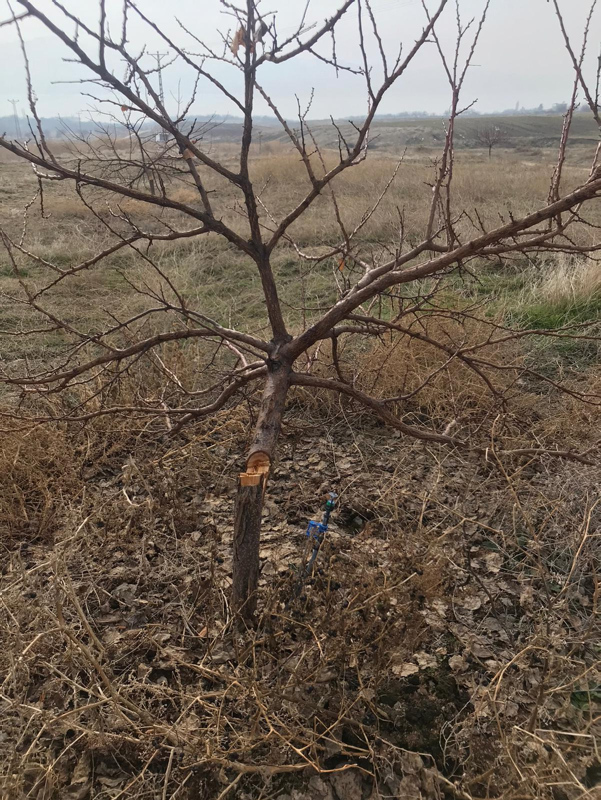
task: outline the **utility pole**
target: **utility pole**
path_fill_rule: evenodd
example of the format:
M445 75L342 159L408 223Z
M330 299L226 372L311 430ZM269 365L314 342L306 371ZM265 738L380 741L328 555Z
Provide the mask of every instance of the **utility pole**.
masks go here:
M162 105L164 106L164 92L162 78L162 67L161 60L169 53L162 53L157 51L158 52L149 54L156 60L157 66L158 77L159 87L159 97Z
M168 55L168 53L162 53L157 51L156 53L149 53L156 61L157 67L159 90L159 98L163 109L165 105L163 84L162 77L162 59ZM159 142L168 142L168 133L163 129L161 129L157 137Z
M21 139L22 135L19 118L17 111L17 105L19 102L19 100L14 100L9 100L9 102L13 108L13 115L15 126L16 134L19 139Z

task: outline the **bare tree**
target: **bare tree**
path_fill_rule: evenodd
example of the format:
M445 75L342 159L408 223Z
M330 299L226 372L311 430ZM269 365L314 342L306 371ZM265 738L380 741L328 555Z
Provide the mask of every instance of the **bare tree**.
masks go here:
M479 145L487 148L489 159L492 157L492 151L495 146L506 143L508 140L508 136L506 131L498 126L493 124L478 127L475 133L475 140Z
M21 237L4 230L1 235L20 288L15 298L43 322L28 333L60 331L66 345L52 363L8 365L4 380L42 398L48 409L57 394L82 390L67 410L29 412L33 419L53 418L82 422L104 414L143 415L164 421L173 436L190 423L252 398L254 386L260 388L254 431L239 484L234 521L233 600L238 611L248 620L254 615L259 568L259 539L263 501L289 394L293 386L329 391L358 403L403 434L430 443L487 451L451 419L440 430L406 421L406 405L453 363L462 364L503 406L508 374L512 384L525 375L556 385L552 379L521 364L494 360L489 353L500 343L546 332L506 328L470 307L454 311L436 300L448 281L493 261L548 252L589 255L599 250L593 220L585 215L588 202L601 197L601 162L597 151L589 175L575 188L563 192L562 172L570 119L566 123L549 198L524 216L503 215L494 226L474 212L457 207L453 187L455 121L471 104L461 104L462 88L489 9L486 1L479 19L462 21L458 3L454 13L457 47L447 53L436 29L449 1L436 0L432 9L424 2L424 29L409 48L387 53L370 0L345 0L328 20L314 25L306 7L294 31L282 36L275 18L264 18L259 0L244 0L243 7L221 0L232 24L218 49L203 38L207 34L179 21L180 38L176 41L151 19L137 0L123 0L119 21L109 15L106 0L99 0L96 25L58 1L18 0L12 23L19 33L31 16L67 48L69 58L84 68L90 95L127 136L72 137L72 150L60 154L43 133L26 58L32 132L27 146L2 137L0 146L34 166L42 208L45 188L51 181L69 182L106 232L107 244L92 256L66 268L39 255L26 242L28 205ZM431 200L419 239L407 234L403 212L399 213L397 239L371 245L362 235L394 180L402 179L402 159L380 197L350 224L338 194L339 177L366 159L371 126L389 90L401 79L420 51L426 46L435 46L449 85L451 108L443 151L432 167ZM265 324L238 328L199 306L153 253L159 243L219 237L255 266L265 302ZM313 56L335 71L347 70L363 81L368 106L362 122L343 126L332 120L336 151L324 151L308 118L310 108L300 109L298 123L293 127L263 84L264 69ZM112 316L103 329L87 331L70 318L57 315L46 301L57 284L72 280L122 251L132 251L154 271L156 282L140 284L123 275L148 304L128 317ZM420 385L380 397L358 382L354 366L355 343L389 334L409 338L443 355L443 363ZM259 95L277 119L305 171L306 194L288 210L270 207L262 187L252 180L253 110ZM303 309L301 322L283 305L274 260L281 250L291 252L311 270L333 265L333 300L323 307ZM192 73L195 89L176 115L170 114L157 87L156 69L128 45L133 17ZM243 121L235 159L215 155L190 117L198 85L220 92ZM336 239L320 246L302 246L295 234L299 220L322 195L338 227ZM113 389L142 360L161 377L155 391L137 395L129 404L115 403ZM166 343L202 343L197 375L177 374L160 356ZM359 67L345 65L337 56L336 33L340 22L354 12ZM437 332L426 320L456 320L460 331L477 318L488 332L476 343ZM535 447L510 450L516 456L534 457L543 453L590 462L593 454ZM48 278L31 284L19 270L20 259L30 259ZM599 122L599 107L582 74L583 56L574 56L577 77ZM583 325L546 333L569 338L591 337ZM151 210L150 223L142 224L129 200ZM572 395L596 403L598 396L571 388ZM161 143L147 133L149 122L164 133ZM222 80L223 68L237 71L237 81ZM194 190L193 200L179 191L184 184Z

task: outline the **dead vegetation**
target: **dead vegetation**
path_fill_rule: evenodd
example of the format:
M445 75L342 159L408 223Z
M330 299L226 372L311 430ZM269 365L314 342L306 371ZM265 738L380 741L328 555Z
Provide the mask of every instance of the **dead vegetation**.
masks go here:
M469 130L459 97L487 17L488 3L473 25L455 11L455 51L437 31L448 0L440 0L410 47L387 54L369 0L357 4L356 46L364 65L356 72L368 96L367 117L343 128L310 123L302 109L294 131L259 82L263 65L315 54L338 74L335 28L354 0L314 27L303 16L293 37L280 40L254 0L231 10L237 27L223 38L224 52L197 63L131 0L123 5L201 81L220 91L245 118L220 141L187 119L191 104L172 118L154 69L132 50L127 12L115 39L100 0L98 31L61 5L17 2L63 43L111 99L123 136L78 137L56 147L43 136L31 74L27 72L34 143L0 139L4 155L0 316L3 347L0 464L0 681L0 786L4 797L43 800L110 798L284 800L589 800L598 790L600 776L599 563L599 260L601 154L575 110L581 91L599 128L598 74L586 51L596 4L583 22L581 58L575 53L556 0L552 5L574 68L573 93L554 152L516 147L470 152L454 143ZM386 149L369 128L385 95L423 46L435 44L452 101L446 128ZM338 509L311 571L304 531L328 491L338 492ZM253 141L253 102L260 94L278 120L286 143ZM239 78L238 97L206 69L224 60ZM138 135L150 119L165 136ZM125 64L125 76L110 66L113 54ZM314 50L332 36L332 54Z
M267 798L359 800L369 796L420 798L575 800L594 795L599 773L599 541L598 470L581 464L507 457L499 451L562 443L576 451L590 450L598 439L599 406L579 400L579 392L598 395L598 366L579 356L561 375L574 394L559 394L550 382L524 379L523 367L542 364L535 337L505 338L501 329L508 313L533 314L534 300L546 308L595 300L595 261L576 276L568 260L556 259L543 270L519 263L453 284L429 314L405 319L408 331L389 330L357 347L340 342L339 369L376 397L406 396L402 413L407 422L468 431L486 457L400 440L347 400L320 389L299 387L292 392L270 498L264 511L261 551L261 602L256 630L239 634L230 608L231 518L243 445L250 437L257 399L251 392L216 417L173 437L164 416L97 416L78 426L11 423L14 407L4 407L0 478L2 533L2 791L7 798ZM165 398L165 374L184 375L192 391L206 355L202 347L174 342L135 363L113 385L108 399L93 380L58 398L40 396L21 409L23 416L64 416L63 403L95 411ZM155 243L155 256L188 294L251 321L261 298L253 276L227 249L210 240L199 245ZM91 326L103 316L102 296L129 309L145 300L131 286L157 279L142 259L130 257L81 274L77 308L71 291L57 284L53 308ZM101 227L84 215L73 225L68 197L46 195L54 235L40 225L36 253L68 265L100 241ZM341 504L311 580L295 599L307 520L316 516L323 493L334 488ZM303 270L292 253L278 264L290 307L326 302L330 268ZM507 368L490 374L509 407L504 411L481 378L431 341L457 350L481 345L480 357ZM43 331L28 355L19 338L5 336L5 358L55 358L63 345ZM19 285L8 265L2 277L4 329L15 328L12 294ZM328 340L306 356L313 372L332 377L332 345ZM499 163L498 191L513 192L507 169ZM41 266L23 258L28 280L37 283ZM276 199L280 176L278 164L269 164ZM476 320L484 292L492 314ZM349 211L360 184L347 185ZM448 315L449 306L464 309L463 319ZM554 358L565 343L550 341Z
M231 518L241 441L250 435L246 414L231 410L173 440L160 425L96 418L79 430L57 425L4 434L1 452L3 541L2 616L2 786L5 797L64 798L220 797L364 798L371 792L402 798L588 798L598 778L599 628L599 512L596 471L582 465L498 457L493 440L486 460L429 445L404 443L351 405L300 388L293 394L275 472L276 484L264 511L261 551L262 600L256 630L239 633L227 598L231 569ZM435 365L420 341L382 344L365 361L365 380L408 385L422 382ZM317 571L295 597L307 519L318 513L319 497L332 488L340 493L340 507L319 557ZM474 427L490 412L478 389L457 374L448 379L463 390L445 395L434 386L414 412L435 417L464 413ZM546 396L521 392L521 419L505 417L498 433L545 444ZM564 397L556 415L582 447L600 421L581 404Z
M410 798L573 800L594 795L599 770L598 471L581 464L501 456L500 450L552 446L557 440L579 452L593 447L599 435L599 406L579 400L579 392L598 395L597 366L581 358L562 369L575 394L558 394L550 383L524 380L523 367L542 360L530 337L487 342L508 313L533 313L534 299L546 308L596 297L595 262L576 277L567 259L548 263L535 290L532 265L515 265L456 283L431 314L406 320L408 333L390 330L358 347L340 344L339 368L373 396L404 395L403 418L414 424L453 425L481 442L486 457L400 440L347 400L320 389L297 387L289 397L289 414L274 472L275 487L264 511L261 556L261 603L256 631L237 632L228 598L231 572L231 517L243 443L249 440L257 398L251 393L216 417L173 438L164 417L98 416L81 425L27 425L6 420L0 453L2 540L2 790L7 798L167 798L226 797L361 800L369 795ZM261 298L252 277L228 250L211 241L197 247L156 242L158 262L191 294L250 320ZM93 411L164 397L165 375L202 376L203 348L174 342L131 366L105 398L93 380L74 388L69 397L36 399L21 411L61 417L63 401ZM104 313L99 297L119 298L125 309L142 300L131 286L156 279L143 261L131 257L82 274L74 320L91 324ZM74 227L67 200L47 195L54 235L39 227L38 255L72 264L79 237L100 237L101 229L84 215ZM295 599L307 520L318 513L321 496L335 487L341 505L318 561L318 571ZM299 265L292 256L279 264L291 306L324 301L329 270L308 270L299 290ZM506 410L474 372L426 339L457 349L482 344L481 357L512 369L492 371ZM312 370L332 377L330 341L308 355ZM62 345L43 332L28 358L54 358ZM17 285L9 268L3 278L5 328L16 308L7 302ZM58 284L52 301L61 313L73 306L73 294ZM485 292L494 299L493 316L472 320ZM7 337L5 354L24 358L23 341ZM37 282L43 270L26 259L29 280ZM465 310L462 320L447 315L448 304ZM509 173L499 164L499 186ZM347 186L349 201L360 184Z

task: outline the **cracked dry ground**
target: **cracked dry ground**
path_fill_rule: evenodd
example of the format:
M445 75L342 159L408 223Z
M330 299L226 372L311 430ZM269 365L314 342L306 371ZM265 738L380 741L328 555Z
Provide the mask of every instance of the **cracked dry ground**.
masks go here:
M241 632L233 625L229 605L232 506L244 428L236 412L228 412L210 430L195 433L185 445L106 431L97 437L38 432L13 452L5 442L4 492L12 492L14 513L4 540L1 595L2 675L0 739L3 797L41 800L101 798L258 798L346 800L373 798L593 798L601 778L598 746L601 682L598 613L599 506L595 505L599 476L594 468L563 462L506 464L400 440L368 420L335 417L326 424L298 415L286 425L264 515L260 612L256 630ZM326 491L338 490L341 500L311 578L296 597L307 520L318 516Z

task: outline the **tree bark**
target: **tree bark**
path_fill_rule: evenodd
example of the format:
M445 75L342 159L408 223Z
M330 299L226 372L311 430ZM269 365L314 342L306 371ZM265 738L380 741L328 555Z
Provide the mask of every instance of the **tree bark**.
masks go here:
M240 475L235 507L233 546L233 576L232 599L234 609L244 621L252 621L256 610L259 569L259 553L261 518L264 496L282 420L286 398L290 384L291 369L289 365L279 362L270 362L253 439L246 463L246 471Z
M256 609L256 591L258 583L259 569L259 546L264 479L255 485L239 485L235 506L233 553L233 601L235 609L244 619L252 619Z

